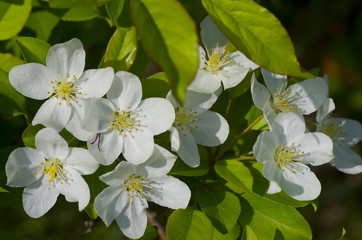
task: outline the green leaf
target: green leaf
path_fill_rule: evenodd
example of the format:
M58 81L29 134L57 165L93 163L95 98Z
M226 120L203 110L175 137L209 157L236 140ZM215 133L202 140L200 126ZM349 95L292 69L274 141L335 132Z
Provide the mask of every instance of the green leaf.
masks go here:
M147 224L146 230L145 231L143 235L139 240L145 240L158 239L156 228L151 225Z
M238 97L245 93L245 92L249 91L251 84L251 77L253 73L254 72L249 72L241 82L236 86L232 88L227 89L228 95L229 93L229 98L233 99Z
M229 233L225 234L220 233L216 228L213 229L213 233L212 240L234 240L239 238L241 232L241 228L239 223L237 223L232 229Z
M170 89L168 82L167 76L164 72L160 72L153 75L142 81L142 98L144 99L152 97L157 97L166 98L166 96Z
M311 202L307 201L299 201L294 199L289 196L282 190L281 192L273 194L266 194L262 197L268 198L268 199L273 201L287 206L296 207L302 207L306 206Z
M1 187L0 188L0 192L3 192L8 193L9 191Z
M104 4L110 0L48 0L49 6L53 8L87 8L100 6Z
M33 148L36 148L35 143L35 136L39 130L43 129L44 127L45 126L39 124L34 126L33 125L29 125L25 130L22 135L22 139L25 146Z
M307 221L305 220L295 208L276 203L256 195L244 194L240 197L241 201L242 212L240 215L239 221L242 226L249 225L259 240L260 239L266 240L269 239L301 240L308 239L312 239L312 233Z
M118 27L121 26L122 22L122 20L121 15L124 8L125 2L125 0L110 0L110 1L106 3L106 9L109 17L111 21L114 25Z
M337 240L348 240L346 236L346 231L344 227L342 230L342 234L340 238Z
M211 221L216 229L223 234L230 232L233 228L237 222L241 209L239 200L237 196L232 193L227 191L221 192L204 192L199 195L198 196L199 203L202 210L208 217Z
M286 31L278 19L269 11L252 0L235 1L231 0L202 0L204 6L209 15L235 46L243 52L250 59L264 68L270 71L281 74L309 78L314 76L302 69L295 55L295 50L293 44Z
M189 83L193 80L198 68L198 49L196 29L195 24L180 3L175 0L131 0L131 12L136 29L146 51L158 64L164 71L168 77L173 94L180 103L183 102L184 94Z
M209 172L209 168L207 163L205 161L201 160L199 166L195 168L192 168L185 164L182 160L178 158L173 167L169 173L170 175L187 176L201 176L205 175Z
M249 126L254 123L257 119L263 115L263 112L259 109L253 105L248 113L247 112L246 118L248 121L248 126ZM268 123L264 120L266 119L262 118L250 129L255 130L268 130L269 128Z
M250 193L256 193L262 195L267 191L268 187L268 182L265 178L261 177L255 169L252 169L253 167L248 168L245 164L239 161L233 160L226 160L222 161L218 161L215 165L215 170L217 174L235 187L245 192ZM255 177L251 174L254 173Z
M243 234L241 240L258 240L257 236L255 234L253 231L253 230L250 226L246 225L244 227Z
M120 71L125 71L129 70L135 59L137 51L137 39L136 32L134 26L129 28L117 28L115 32L111 38L108 44L103 60L103 67L113 67L115 72Z
M31 10L31 0L12 0L10 1L0 1L0 40L5 40L10 38L20 32L26 22Z
M167 222L166 229L167 239L170 240L202 239L207 240L212 238L213 227L210 221L204 213L198 210L189 207L186 209L179 209L174 211L169 217Z
M9 54L4 54L0 53L0 103L1 105L0 112L9 116L17 116L26 113L26 102L25 97L15 90L9 81L8 76L11 69L15 66L25 63L20 59Z
M92 8L72 8L67 11L62 15L61 19L64 21L73 21L77 22L80 21L84 21L93 19L97 17L102 17L102 15L98 9L99 8L94 7Z
M46 57L49 50L51 46L47 43L39 39L30 37L20 37L16 39L17 43L20 48L25 61L25 62L29 63L31 62L40 63L44 65L46 65Z
M36 33L36 37L40 39L40 40L47 41L51 35L52 31L58 23L60 19L58 17L51 13L47 11L37 11L31 13L26 23L26 27L30 28L31 29Z

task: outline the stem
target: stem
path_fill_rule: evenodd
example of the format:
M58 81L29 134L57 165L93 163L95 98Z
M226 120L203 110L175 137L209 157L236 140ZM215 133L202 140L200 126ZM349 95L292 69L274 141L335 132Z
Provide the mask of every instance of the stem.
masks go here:
M72 139L68 141L68 145L69 145L77 138L73 137Z
M247 160L255 160L256 159L255 156L250 156L248 157L242 157L234 159L232 159L238 161Z
M158 236L160 240L167 240L166 235L165 228L158 222L157 218L157 214L154 212L147 210L146 213L147 219L149 224L155 227L156 227Z
M227 151L241 138L254 126L263 118L263 115L260 116L252 123L237 136L223 151L215 158L215 162L218 159Z

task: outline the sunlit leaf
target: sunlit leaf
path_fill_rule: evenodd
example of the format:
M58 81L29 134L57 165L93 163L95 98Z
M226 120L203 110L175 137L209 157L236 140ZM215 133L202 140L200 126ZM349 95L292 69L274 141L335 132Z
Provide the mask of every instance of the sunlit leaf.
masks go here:
M29 125L25 130L22 135L22 139L25 146L33 148L36 148L35 143L35 136L39 130L40 130L45 127L39 124L34 126L33 125Z
M48 51L49 50L51 46L47 43L39 39L30 37L20 37L16 39L17 43L20 48L25 61L28 63L32 62L39 63L46 65L46 58Z
M86 8L100 6L111 0L48 0L49 4L50 7L55 8Z
M36 33L36 37L40 39L40 40L47 41L51 35L52 31L58 23L60 19L58 17L51 13L47 11L37 11L31 13L26 23L26 27L30 28L31 29Z

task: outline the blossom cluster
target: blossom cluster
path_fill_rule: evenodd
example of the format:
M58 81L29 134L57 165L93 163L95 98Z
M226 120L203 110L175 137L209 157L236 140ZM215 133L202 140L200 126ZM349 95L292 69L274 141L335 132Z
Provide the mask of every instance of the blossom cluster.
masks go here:
M188 87L182 105L176 100L170 91L165 98L142 98L142 87L140 79L134 74L123 71L114 72L112 67L85 70L85 53L81 41L75 38L51 47L46 58L46 66L36 63L28 63L14 67L9 74L10 82L15 89L26 97L44 101L32 121L32 125L41 124L45 127L35 135L35 149L28 147L18 148L11 153L6 165L7 185L14 187L24 187L23 200L24 209L29 216L36 218L45 214L55 203L59 194L63 194L68 202L78 202L80 212L87 206L90 200L89 187L81 175L93 174L100 165L109 165L118 162L114 170L99 177L108 186L94 199L95 210L108 227L114 219L124 234L132 239L142 237L147 224L146 210L150 201L172 209L187 208L191 195L189 187L177 178L167 175L178 157L190 167L198 167L200 163L198 145L213 147L224 143L229 135L228 121L219 113L209 110L217 100L222 91L236 86L251 72L260 68L239 51L228 52L229 41L208 16L201 22L201 36L205 50L199 46L199 68L194 80ZM266 87L258 82L253 73L251 84L252 98L256 107L262 110L270 131L263 131L258 137L253 149L257 161L264 164L263 175L270 180L269 194L283 190L296 200L313 200L319 195L321 188L318 179L306 164L317 165L329 163L342 172L353 174L362 172L362 158L349 148L360 141L362 134L361 124L353 120L330 117L334 107L333 100L328 97L328 80L318 77L305 80L287 87L287 77L261 69ZM87 143L85 148L69 147L67 142L58 134L64 128L76 138ZM154 136L170 131L171 149L177 156L165 148L155 144ZM303 116L317 111L317 127L315 132L310 132L306 127Z

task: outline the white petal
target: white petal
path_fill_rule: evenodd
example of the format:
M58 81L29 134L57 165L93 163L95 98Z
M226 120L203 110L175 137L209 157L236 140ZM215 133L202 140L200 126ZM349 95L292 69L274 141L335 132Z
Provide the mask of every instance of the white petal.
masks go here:
M85 100L85 114L83 124L84 129L85 129L90 132L103 132L110 127L109 125L113 120L113 114L115 113L115 109L113 105L109 100L101 98L91 98Z
M321 107L317 110L316 119L317 122L320 123L321 123L323 119L329 115L335 108L335 106L334 101L330 98L326 98L324 102Z
M200 114L212 107L212 106L216 101L222 90L221 86L218 90L212 93L205 93L195 92L190 90L186 91L185 95L185 99L183 105L183 107L186 111L190 109L192 110L189 112L197 112L197 114Z
M66 200L69 202L78 202L79 207L79 211L81 211L88 205L90 198L90 193L89 188L86 182L85 181L77 171L71 168L68 168L64 167L64 172L68 173L67 174L68 181L64 181L60 180L56 182L56 187L60 193L64 195Z
M272 130L274 134L276 134L281 141L281 143L284 143L288 145L292 143L292 141L298 137L303 135L305 131L305 124L304 120L301 115L298 114L293 112L284 112L277 115L272 124Z
M269 90L263 85L258 82L255 78L255 74L253 72L251 80L251 92L253 101L256 107L260 109L260 110L264 110L264 108L265 104L269 102L271 96Z
M277 145L278 143L276 138L275 140L275 135L272 133L268 131L262 131L264 132L260 133L253 147L253 152L255 156L257 161L261 163L265 163L273 160L272 157L274 156Z
M286 87L287 81L287 76L277 74L270 72L265 69L262 68L261 71L266 85L272 94L280 92L283 92Z
M234 87L240 83L245 77L247 74L249 70L249 68L247 67L241 67L237 65L233 65L235 66L225 66L222 70L218 71L218 75L223 83L224 89L226 89Z
M149 129L143 129L136 132L133 133L133 134L125 136L124 134L122 135L124 143L124 147L122 153L126 160L132 163L133 164L139 164L145 162L151 155L153 151L154 147L154 143L153 136L148 130Z
M300 158L304 159L306 163L308 163L314 166L320 165L328 162L333 159L333 144L330 138L326 135L322 133L307 133L300 137L301 138L296 139L295 144L300 152L304 151L304 153L300 154Z
M176 108L180 107L180 105L176 100L172 94L172 93L170 90L166 96L166 99L171 103L174 108ZM186 93L187 95L187 92Z
M212 93L219 89L221 86L221 80L218 76L207 71L203 69L199 69L197 72L195 77L188 87L188 90L205 93Z
M42 178L26 187L23 193L23 204L25 212L31 217L38 218L42 216L47 212L53 207L58 197L59 193L57 189L49 185L49 184L45 177Z
M175 119L175 113L174 109L172 105L168 100L160 98L149 98L142 101L136 111L140 110L140 115L145 116L144 119L141 119L142 123L140 124L145 126L153 135L157 135L166 131L170 128Z
M66 79L67 76L71 76L75 75L76 78L79 78L82 73L84 69L85 63L85 52L82 44L79 39L74 38L64 43L58 44L51 47L48 52L46 59L47 66L50 71L55 74L58 70L61 79Z
M155 144L153 152L150 158L145 162L139 165L138 164L136 175L141 176L147 175L148 178L150 178L162 176L167 174L171 169L175 162L177 158L178 157L174 155L164 148L156 144Z
M145 192L150 196L149 200L158 204L159 205L167 207L172 209L185 208L187 207L191 196L191 192L188 186L184 183L178 179L170 176L163 176L156 178L152 179L152 185L155 189L149 188L145 188Z
M271 181L273 181L277 183L280 183L282 176L282 171L279 167L275 166L273 159L268 160L270 161L265 162L264 166L263 167L263 173L264 177Z
M227 139L229 132L229 126L226 120L219 114L215 112L210 111L206 111L199 115L195 116L195 121L191 126L190 124L191 133L196 143L205 146L216 146L222 144Z
M85 115L85 104L83 100L84 99L78 99L77 103L72 104L72 109L69 121L68 122L65 127L67 131L69 131L72 135L78 139L83 141L87 141L91 138L93 137L94 133L88 131L84 129L83 124L84 119Z
M94 173L97 169L99 165L95 158L90 154L88 150L81 148L70 148L68 157L65 160L65 165L66 167L70 167L77 170L81 175L86 175Z
M270 181L270 183L269 187L267 191L268 194L274 194L280 192L281 190L280 186L278 185L279 184L273 181Z
M297 171L294 173L287 169L285 171L282 176L280 183L281 188L290 196L295 199L301 201L307 201L312 200L318 197L320 193L321 189L321 185L314 173L305 167L306 171Z
M264 109L263 111L263 115L265 120L268 124L270 130L272 130L272 124L277 115L275 111L271 106L269 101L267 102L266 102L263 109Z
M229 40L227 38L220 30L217 26L212 20L209 16L206 16L200 24L201 31L200 32L201 38L205 47L211 51L211 48L215 48L218 44L219 47L224 47L228 44Z
M122 110L126 111L128 110L132 110L137 107L141 100L142 96L142 88L141 83L138 77L134 74L122 71L118 71L115 75L112 85L107 95L107 99L111 101Z
M121 213L116 219L117 223L124 235L125 235L130 238L134 239L138 239L139 238L144 234L147 224L146 210L145 209L141 203L139 198L134 198L134 203L133 205L129 204L127 204Z
M333 152L335 156L334 161L333 159L334 165L338 170L339 170L347 174L357 174L362 172L362 161L361 156L349 148L347 147L342 146L342 147L338 146L338 144L334 144L334 148Z
M48 128L44 128L46 129L42 129L36 134L35 139L35 143L36 147L43 156L48 159L55 158L59 158L60 160L64 160L68 154L69 153L69 149L68 144L54 129Z
M11 152L5 167L7 179L7 185L13 187L24 187L34 182L40 178L44 173L39 169L41 162L45 161L44 157L36 150L28 147L18 148Z
M95 97L99 98L105 95L110 88L114 77L114 73L113 68L109 67L106 68L86 70L82 75L75 83L78 87L78 91L80 91L83 98L86 98Z
M294 84L289 87L291 93L288 97L288 100L291 105L297 108L298 112L304 114L309 114L317 110L323 103L327 96L328 92L328 87L324 79L320 78L321 77L317 77L313 79L307 79L299 83Z
M122 187L119 185L111 185L103 190L95 199L94 206L96 211L107 227L111 224L113 220L117 218L120 214L123 208L122 203L121 205L122 196L123 198L127 195L122 193Z
M254 70L260 66L256 64L246 57L243 53L239 51L236 51L232 53L229 56L230 59L234 60L235 63L241 67L246 68L248 68L250 70Z
M343 118L334 118L336 119L331 119L330 122L334 124L335 127L339 126L342 127L342 131L336 131L334 137L333 135L333 139L337 141L336 142L340 141L343 145L348 146L353 146L360 142L362 138L362 127L361 123L355 120ZM343 140L339 140L340 137Z
M61 131L67 123L69 119L71 112L71 106L69 106L65 100L58 100L55 98L51 98L47 100L46 100L39 109L34 118L32 122L32 125L42 124L43 125L50 128L53 128L58 131Z
M179 132L176 128L172 127L170 136L171 146L172 150L177 152L178 156L189 166L191 167L195 167L199 166L200 162L200 158L198 150L197 145L192 135L187 131L183 131Z
M49 97L53 91L51 82L53 79L49 76L47 68L44 65L36 63L27 63L27 64L16 66L11 69L9 73L9 80L12 86L19 92L23 95L27 97L39 100L45 99Z
M113 171L106 173L99 177L101 181L102 181L108 185L119 185L123 183L125 179L127 179L133 174L136 172L136 165L134 165L126 161L121 161L116 167Z
M89 151L101 165L109 165L113 163L115 159L119 156L122 151L123 147L123 138L119 135L117 130L109 130L107 131L99 134L95 136L95 138L87 142L87 147Z

